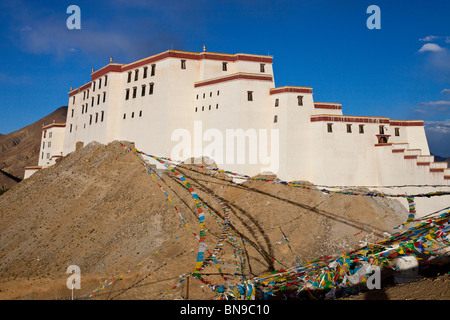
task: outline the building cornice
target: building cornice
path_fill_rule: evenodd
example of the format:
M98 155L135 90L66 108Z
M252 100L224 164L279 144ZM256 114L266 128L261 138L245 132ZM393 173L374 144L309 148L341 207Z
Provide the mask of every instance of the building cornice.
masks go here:
M270 95L278 94L283 93L303 93L312 94L312 88L310 87L289 86L284 86L282 87L274 88L270 89Z
M50 123L52 124L44 125L42 128L42 130L46 130L54 127L62 127L62 128L66 127L66 124L64 123Z
M248 80L270 81L274 81L272 75L253 74L249 73L235 73L226 76L199 81L194 83L195 88L219 83L224 82L241 79Z

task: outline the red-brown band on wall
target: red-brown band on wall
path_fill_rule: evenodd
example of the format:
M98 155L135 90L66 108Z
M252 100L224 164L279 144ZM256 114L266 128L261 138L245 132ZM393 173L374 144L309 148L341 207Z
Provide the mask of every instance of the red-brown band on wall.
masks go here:
M69 93L69 97L71 97L81 92L90 88L91 88L91 82L88 83L78 88L73 90Z
M378 123L389 124L389 119L385 118L372 118L356 117L334 116L311 116L311 122L327 121L338 122L349 122L370 123Z
M319 109L324 109L337 110L341 110L342 108L342 106L337 104L336 105L330 104L325 104L315 103L314 106L314 108Z
M205 59L210 60L218 60L227 62L244 61L256 62L265 63L272 63L273 58L266 56L254 56L241 54L231 55L218 54L208 53L194 53L184 52L168 51L133 63L123 66L122 71L127 71L133 69L168 58L188 59L195 60L201 60Z
M195 84L194 87L198 87L215 84L219 83L238 79L253 80L267 81L271 81L273 80L272 76L264 76L244 74L236 74L234 75L230 75L230 76L211 80Z
M289 92L290 93L304 93L311 94L312 92L312 88L303 88L287 87L283 87L281 88L275 88L270 90L270 95L276 94Z
M420 120L408 121L390 120L389 123L392 126L424 126L424 125L423 121Z

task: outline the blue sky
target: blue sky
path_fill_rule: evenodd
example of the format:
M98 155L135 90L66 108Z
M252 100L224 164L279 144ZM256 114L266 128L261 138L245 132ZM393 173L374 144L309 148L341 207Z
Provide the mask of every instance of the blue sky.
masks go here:
M163 1L125 0L17 1L0 1L0 56L3 63L0 72L0 133L6 134L34 122L63 105L67 105L69 88L81 86L89 81L91 68L98 69L107 64L111 55L117 63L128 63L170 49L200 52L204 43L210 52L266 54L273 56L276 86L293 85L313 87L315 101L342 103L344 115L385 116L394 119L425 119L427 135L432 153L450 158L450 18L450 1L319 0L303 1L211 1ZM368 5L377 4L381 10L381 30L369 30L366 25ZM67 30L67 7L74 4L81 8L81 30Z

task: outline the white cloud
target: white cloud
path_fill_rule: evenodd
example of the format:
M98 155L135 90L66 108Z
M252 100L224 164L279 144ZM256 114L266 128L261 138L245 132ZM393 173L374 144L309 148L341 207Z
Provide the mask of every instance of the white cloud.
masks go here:
M429 146L431 153L437 155L444 157L450 157L450 144L444 142L450 141L450 119L442 121L424 121L424 125Z
M427 130L430 131L439 133L450 134L450 120L446 120L442 121L424 121L424 125Z
M427 36L424 38L419 39L419 41L429 42L435 40L439 38L439 36L430 35L428 36Z
M436 101L420 102L418 107L414 110L414 112L419 114L424 117L437 116L441 117L446 117L450 115L450 101L444 100L439 100L441 101Z
M443 94L450 94L450 89L444 89L440 92Z
M419 52L425 52L427 51L438 52L445 50L437 44L433 43L425 43L419 50Z
M421 101L420 105L439 106L450 106L450 101L442 100L439 101L422 102Z

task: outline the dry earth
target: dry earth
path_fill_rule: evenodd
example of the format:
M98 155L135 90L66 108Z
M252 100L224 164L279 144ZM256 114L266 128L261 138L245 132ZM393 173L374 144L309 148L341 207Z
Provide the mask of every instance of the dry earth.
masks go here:
M67 266L79 265L82 277L81 290L75 290L77 298L83 298L110 281L122 275L123 279L96 295L91 299L159 299L178 283L180 275L194 271L199 242L186 227L164 194L133 153L123 153L119 143L115 142L106 146L93 143L65 157L54 166L43 170L16 185L0 197L0 299L68 299L72 293L66 288ZM186 176L200 196L219 217L223 218L221 207L205 190L217 194L231 209L230 224L244 250L247 263L243 273L250 278L271 270L291 265L297 257L301 263L322 256L353 248L366 238L372 241L381 240L384 232L392 233L394 227L406 220L407 210L396 200L360 196L338 195L332 196L316 191L257 181L236 185L221 177L208 175L211 171L189 167L178 167L179 171ZM188 192L164 173L155 177L169 195L193 232L199 233L198 215L194 201ZM231 243L227 240L217 259L224 273L236 273L236 263ZM209 251L213 250L221 234L221 229L211 214L206 214L206 240ZM189 285L189 299L210 299L214 296L208 287L196 279L191 279ZM225 283L211 263L202 272L216 274L204 277L214 283ZM163 299L177 299L185 297L187 288L184 284ZM289 238L293 254L283 239L282 232ZM442 282L448 289L448 276ZM450 299L447 290L441 298ZM230 276L231 283L238 277Z

